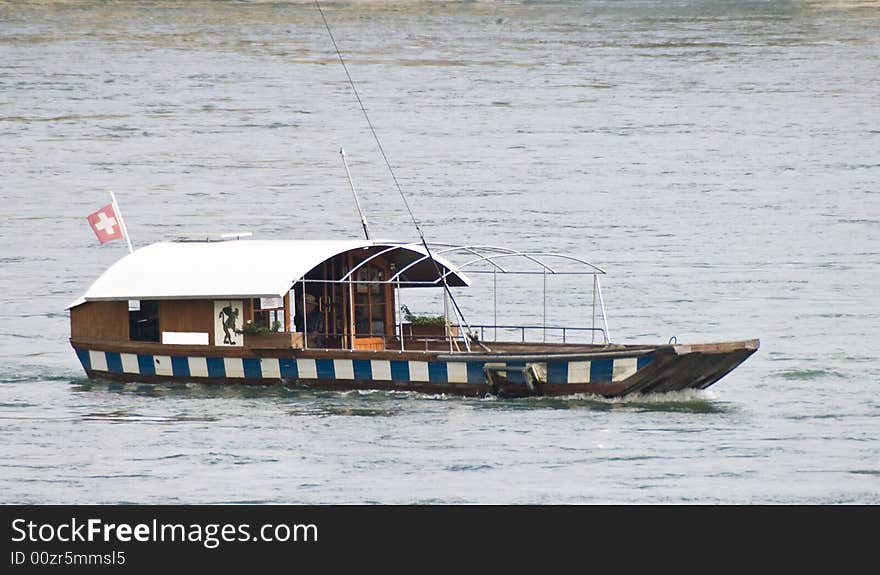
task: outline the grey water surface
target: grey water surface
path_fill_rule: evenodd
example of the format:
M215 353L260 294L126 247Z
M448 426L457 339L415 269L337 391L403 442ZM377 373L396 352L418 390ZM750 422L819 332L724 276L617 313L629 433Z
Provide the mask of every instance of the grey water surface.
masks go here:
M611 336L621 343L761 338L760 352L706 392L623 399L468 399L397 393L328 393L281 387L126 384L87 380L70 346L67 306L127 250L122 241L100 246L84 219L116 193L135 247L193 232L251 231L256 238L359 237L360 227L337 150L344 145L374 236L412 240L417 234L374 142L313 2L0 2L0 329L0 503L665 503L876 504L880 497L880 3L852 1L620 1L567 2L332 2L323 8L396 175L428 240L572 253L601 266ZM590 282L550 278L546 321L560 326L590 323ZM499 279L498 312L510 324L544 321L541 278L526 285ZM493 321L491 277L474 275L475 286L455 292L469 322ZM427 309L438 298L405 293L412 309ZM229 261L228 274L249 274L248 262Z

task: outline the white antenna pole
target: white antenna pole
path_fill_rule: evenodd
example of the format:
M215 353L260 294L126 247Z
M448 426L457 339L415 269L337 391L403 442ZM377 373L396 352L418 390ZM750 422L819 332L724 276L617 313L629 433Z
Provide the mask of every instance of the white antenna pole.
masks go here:
M111 190L110 192L111 199L114 211L116 215L119 220L120 227L125 238L129 249L130 253L133 253L133 249L127 229L125 225L123 217L114 194Z
M598 295L598 299L600 306L601 314L603 322L605 333L604 332L606 345L611 343L611 340L608 328L607 318L605 310L604 302L602 294L601 287L598 277L598 275L594 274L594 277L596 281L596 287Z
M366 240L370 239L366 217L363 212L360 205L358 195L354 186L353 182L346 159L346 156L343 148L340 148L340 152L347 176L354 198L357 209L362 225Z

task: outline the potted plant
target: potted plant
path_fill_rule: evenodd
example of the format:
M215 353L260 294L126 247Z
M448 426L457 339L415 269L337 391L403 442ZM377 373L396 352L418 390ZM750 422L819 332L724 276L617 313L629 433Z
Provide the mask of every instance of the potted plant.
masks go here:
M251 320L246 322L242 329L235 329L236 333L241 334L255 334L262 333L279 332L281 326L281 322L277 320L273 322L271 328L262 324L256 324Z
M276 320L271 327L261 324L256 324L252 321L247 321L241 330L236 330L237 333L244 335L244 344L246 347L267 348L279 348L302 347L302 334L280 331L282 325L280 321Z
M413 314L406 305L402 305L401 310L407 323L401 325L404 337L426 336L439 337L446 337L446 321L444 317L440 315L435 315L423 314L419 315ZM458 335L458 326L449 325L449 333L454 337Z

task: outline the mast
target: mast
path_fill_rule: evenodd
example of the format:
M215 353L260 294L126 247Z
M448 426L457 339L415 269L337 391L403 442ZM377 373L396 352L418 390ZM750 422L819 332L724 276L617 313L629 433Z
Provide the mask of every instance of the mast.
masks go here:
M465 328L467 333L470 334L470 327L467 323L449 287L446 276L442 271L440 265L434 258L428 244L398 180L365 107L362 101L339 48L332 33L332 31L321 7L319 0L315 0L315 4L318 10L351 87L380 153L416 229L427 256L433 264L438 277L442 280L443 287L451 302L460 328ZM469 337L465 336L464 341L467 351L471 349Z
M348 166L344 149L340 147L340 153L345 169L351 190L353 194L356 206L364 232L365 239L369 240L370 238L366 217L362 210L359 200Z

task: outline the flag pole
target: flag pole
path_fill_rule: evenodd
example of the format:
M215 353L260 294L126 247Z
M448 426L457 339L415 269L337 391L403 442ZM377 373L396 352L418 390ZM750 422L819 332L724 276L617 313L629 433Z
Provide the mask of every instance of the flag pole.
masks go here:
M113 191L110 191L111 199L115 214L119 219L120 227L125 238L129 249L130 253L133 253L133 248L124 221L123 217L118 205Z

